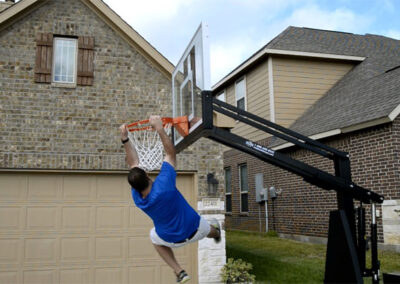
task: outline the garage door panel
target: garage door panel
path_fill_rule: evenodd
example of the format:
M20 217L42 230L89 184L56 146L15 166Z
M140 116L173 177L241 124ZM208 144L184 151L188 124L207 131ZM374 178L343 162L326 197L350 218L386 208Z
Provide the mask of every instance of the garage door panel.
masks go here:
M60 258L61 262L71 262L69 261L77 262L81 261L86 262L90 261L90 237L67 237L61 239L61 243Z
M129 250L128 258L131 260L150 259L155 259L157 260L159 258L148 236L144 236L140 237L137 236L133 237L129 237L129 242L128 246Z
M171 284L176 283L176 278L172 271L171 270L168 266L162 266L161 269L161 283L166 284ZM190 273L191 272L187 270L185 271L190 275L194 275ZM184 264L183 266L185 266Z
M24 260L25 264L42 263L55 263L56 259L57 239L55 238L30 238L25 240L24 249Z
M177 257L177 258L181 258L180 257L188 255L189 252L192 247L192 245L185 245L185 246L175 249L174 248L174 252Z
M33 201L40 200L51 200L55 201L61 199L62 179L59 175L51 175L47 176L39 175L30 175L28 182L28 199Z
M130 267L129 270L128 283L137 284L147 284L160 283L159 278L159 273L160 273L158 268L153 266L151 267L140 266L138 267Z
M99 176L96 179L96 187L97 191L96 194L97 200L102 201L121 201L126 202L129 198L127 191L129 187L128 182L120 177L106 176L103 177Z
M96 230L122 230L126 227L124 219L125 219L125 210L126 208L120 206L116 207L106 206L108 207L97 207L96 210Z
M67 176L63 177L63 190L62 192L63 200L71 200L83 202L84 201L90 201L94 199L95 193L96 181L94 177L89 178L83 175L79 176L73 175L75 176Z
M181 178L176 181L176 184L178 189L182 194L186 200L193 200L194 198L193 180L191 176L182 176ZM196 208L198 207L193 207Z
M95 240L95 253L96 261L113 260L118 260L123 259L124 238L120 237L97 237Z
M0 231L4 232L7 231L17 231L22 229L23 225L23 219L22 215L23 213L23 209L19 207L15 207L5 206L4 207L0 207Z
M27 195L28 179L26 176L14 174L9 174L11 175L1 176L0 181L0 200L4 200L22 201L27 199Z
M23 283L26 284L50 283L56 283L56 271L52 270L32 271L27 270L29 271L24 271L23 276Z
M92 217L92 206L66 206L61 209L62 215L61 222L61 226L63 230L68 232L77 231L90 231L93 227L91 223Z
M90 276L90 272L89 269L66 269L60 271L60 284L84 283L89 283Z
M123 277L123 270L120 268L113 267L107 268L108 267L104 268L99 268L95 269L95 283L100 283L98 284L105 283L103 284L118 283L122 283Z
M0 264L18 264L20 261L20 255L21 241L18 239L9 238L5 239L0 239Z
M18 279L18 273L15 271L0 271L0 283L19 283L20 281Z
M134 205L129 186L126 180L126 174L106 174L12 173L0 172L0 268L0 283L147 283L164 283L168 280L175 283L175 277L156 252L149 238L149 233L154 224L149 217ZM176 250L176 257L191 275L195 275L197 268L197 245L190 245ZM191 204L195 206L194 175L181 175L177 179L178 187Z
M57 230L58 211L56 207L28 207L26 211L26 229L29 230L53 230L53 231Z

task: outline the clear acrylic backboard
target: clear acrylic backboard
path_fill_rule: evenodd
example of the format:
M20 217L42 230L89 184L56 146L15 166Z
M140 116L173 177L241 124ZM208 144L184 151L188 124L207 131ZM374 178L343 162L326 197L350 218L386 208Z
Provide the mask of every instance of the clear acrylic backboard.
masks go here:
M189 122L189 133L198 127L202 123L201 94L201 90L210 90L210 63L207 25L201 23L177 64L172 75L173 117L184 116L188 116ZM175 145L184 138L175 130L173 138Z

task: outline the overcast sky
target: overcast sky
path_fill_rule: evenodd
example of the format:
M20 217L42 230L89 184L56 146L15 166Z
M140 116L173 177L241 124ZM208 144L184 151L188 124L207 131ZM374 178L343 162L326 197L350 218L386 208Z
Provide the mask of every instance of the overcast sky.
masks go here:
M178 61L195 31L202 21L209 25L211 69L211 83L214 84L289 26L305 27L363 34L369 33L383 35L400 39L400 0L139 0L103 0L118 14L162 54L175 65Z

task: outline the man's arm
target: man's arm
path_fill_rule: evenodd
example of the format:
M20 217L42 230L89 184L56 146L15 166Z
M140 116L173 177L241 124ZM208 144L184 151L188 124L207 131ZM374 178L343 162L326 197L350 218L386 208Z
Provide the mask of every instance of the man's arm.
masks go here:
M162 122L160 116L151 116L149 120L150 125L156 130L159 135L166 153L164 160L170 164L174 167L176 167L176 151L174 146L170 138L166 133L162 125Z
M129 140L123 144L126 154L126 160L130 168L136 167L139 166L139 160L138 155L131 141ZM119 127L121 134L121 139L123 142L129 139L127 126L124 124Z

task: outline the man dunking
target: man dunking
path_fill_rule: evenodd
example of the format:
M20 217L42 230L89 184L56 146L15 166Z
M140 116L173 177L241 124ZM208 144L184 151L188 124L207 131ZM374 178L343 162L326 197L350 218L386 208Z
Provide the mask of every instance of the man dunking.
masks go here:
M214 238L216 242L220 242L221 238L220 224L214 219L209 222L203 217L198 214L188 203L181 194L176 187L176 153L174 145L162 126L162 122L160 116L150 116L149 123L159 135L166 154L163 161L160 172L153 182L145 171L139 167L139 159L134 146L129 139L127 125L120 125L121 139L125 149L127 162L130 168L128 176L128 181L132 188L132 193L133 199L137 207L144 211L153 221L155 227L150 230L150 238L156 250L161 257L173 270L177 278L177 282L183 283L191 279L188 275L182 268L177 261L174 255L172 248L177 248L204 238Z

